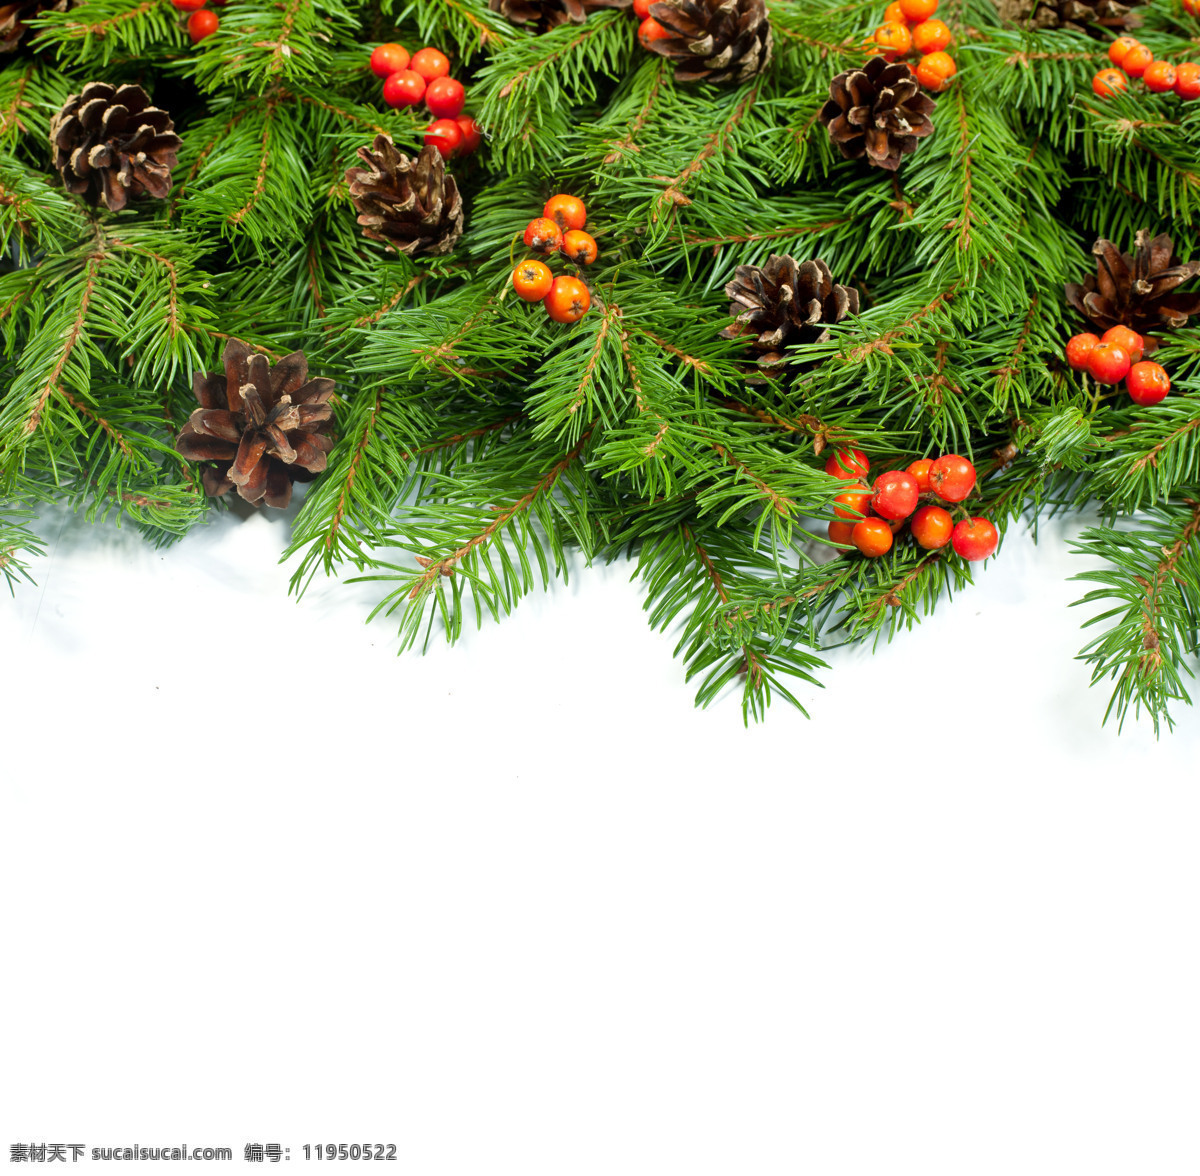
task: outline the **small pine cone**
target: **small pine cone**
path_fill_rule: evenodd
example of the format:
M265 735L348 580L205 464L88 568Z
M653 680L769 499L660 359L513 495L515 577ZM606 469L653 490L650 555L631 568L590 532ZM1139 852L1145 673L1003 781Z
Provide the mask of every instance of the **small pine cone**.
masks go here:
M65 12L68 8L68 0L54 0L50 2L43 0L18 0L16 2L0 4L0 55L11 53L15 51L28 29L27 20L45 11Z
M51 120L50 135L56 163L68 191L80 195L91 205L102 204L111 211L123 210L129 198L165 198L171 189L171 171L182 143L167 112L152 106L146 92L134 84L116 88L103 82L90 82L79 95L71 95L60 112Z
M1143 335L1186 326L1190 315L1200 314L1200 292L1180 293L1176 288L1200 274L1200 258L1181 265L1174 251L1173 239L1164 233L1150 240L1148 230L1143 229L1136 234L1134 255L1122 254L1112 242L1100 238L1092 247L1098 259L1097 275L1086 277L1084 284L1068 283L1065 288L1066 302L1101 331L1122 324ZM1150 338L1150 350L1157 344Z
M720 333L725 338L755 336L750 347L757 353L759 366L769 370L777 369L792 348L825 341L830 337L829 325L842 321L846 316L859 313L859 295L857 290L834 282L828 266L821 260L798 261L788 255L771 255L763 267L738 266L734 279L726 285L725 292L732 300L729 311L736 321Z
M633 0L489 0L489 7L502 15L513 24L533 26L541 33L568 21L575 23L582 23L591 12L605 8L628 9Z
M201 407L194 411L177 439L176 449L185 459L216 462L202 471L202 482L209 496L222 496L234 487L245 501L284 509L289 504L293 481L309 481L324 469L334 440L327 434L332 418L331 398L335 382L327 378L308 379L306 360L302 352L293 352L271 368L266 356L253 353L246 343L230 339L223 354L224 373L195 373L193 390Z
M715 83L743 83L767 67L772 55L772 35L764 0L660 0L649 7L650 15L671 34L650 42L646 48L675 62L674 80L683 82L704 80Z
M345 173L352 201L359 212L357 222L367 237L383 242L390 248L411 256L421 253L436 255L449 253L461 236L463 228L462 200L453 177L447 172L440 152L433 146L424 147L415 161L402 154L388 136L380 134L374 140L374 148L360 147L358 155L368 167L351 167Z
M890 63L876 55L862 67L848 70L834 77L830 84L830 100L820 109L819 116L846 159L865 158L870 165L894 171L899 168L903 156L917 150L917 140L932 133L934 128L929 117L935 109L935 102L920 91L919 83L908 65L902 62Z
M1116 0L993 0L1002 21L1034 30L1064 28L1100 36L1119 34L1142 24L1141 14L1133 9L1145 0L1133 0L1129 3L1121 3ZM1099 31L1095 26L1101 26L1107 33Z

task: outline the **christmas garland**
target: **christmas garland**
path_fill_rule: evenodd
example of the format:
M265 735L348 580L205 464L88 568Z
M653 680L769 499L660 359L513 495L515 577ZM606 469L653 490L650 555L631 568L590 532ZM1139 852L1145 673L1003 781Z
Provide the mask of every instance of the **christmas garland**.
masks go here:
M415 0L396 13L389 2L205 0L32 1L0 11L0 225L8 245L0 285L6 389L0 401L0 567L11 586L33 574L40 505L65 500L94 519L128 518L153 542L171 542L235 496L264 509L288 507L296 481L307 483L292 531L297 594L319 573L375 582L404 647L511 610L527 591L563 572L568 546L592 560L633 555L655 626L681 625L680 654L704 704L732 686L749 718L821 671L823 649L912 625L1003 550L1003 534L1021 515L1100 504L1106 524L1084 530L1077 546L1105 563L1083 600L1103 606L1082 656L1113 689L1112 715L1146 709L1157 728L1185 693L1200 641L1200 332L1200 167L1200 22L1192 0L1127 6L1111 0L895 0L894 4L729 0Z

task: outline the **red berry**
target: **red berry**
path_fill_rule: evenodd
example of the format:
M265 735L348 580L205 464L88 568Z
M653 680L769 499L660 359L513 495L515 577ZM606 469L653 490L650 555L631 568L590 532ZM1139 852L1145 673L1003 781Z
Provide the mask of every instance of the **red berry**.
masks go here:
M1099 383L1116 384L1128 374L1131 364L1129 353L1123 348L1114 343L1100 341L1093 349L1088 359L1088 371Z
M1168 395L1170 388L1170 380L1164 368L1158 364L1147 360L1133 364L1126 379L1126 387L1133 401L1142 406L1149 406L1159 403Z
M196 11L200 9L204 6L205 0L171 0L171 2L176 9L181 11L190 12Z
M1122 325L1117 325L1107 330L1101 337L1100 341L1106 343L1113 343L1127 351L1130 357L1131 363L1137 363L1142 359L1145 345L1142 336L1129 328Z
M1116 92L1124 91L1127 87L1127 78L1119 69L1105 68L1095 74L1092 81L1092 86L1094 93L1103 98L1111 97Z
M374 49L370 57L370 67L377 76L385 78L408 67L410 59L410 55L404 47L396 43L384 43Z
M644 48L650 49L654 41L672 36L669 30L652 17L647 17L639 27L637 36Z
M462 132L463 138L461 150L462 154L470 154L477 149L482 139L482 133L478 123L471 116L460 116L455 119Z
M1111 63L1115 66L1119 67L1127 53L1133 48L1140 44L1135 37L1125 35L1118 38L1111 43L1108 50L1108 56Z
M587 215L584 203L576 197L566 194L559 194L551 197L546 203L542 215L556 222L564 233L570 229L583 230L586 224Z
M1175 91L1182 100L1193 100L1200 97L1200 64L1192 62L1185 62L1177 67Z
M448 157L461 145L463 136L461 129L453 119L442 118L434 121L427 129L424 135L424 144L435 146L444 158Z
M934 550L943 547L949 542L954 524L950 513L938 506L927 505L916 511L910 521L910 530L917 543L926 550Z
M554 279L550 290L543 302L549 317L554 321L562 323L572 323L581 319L590 307L590 294L585 284L577 278L566 276L559 276Z
M564 234L561 250L566 256L580 265L589 265L598 258L598 247L593 237L585 231L572 229Z
M930 483L934 493L946 501L958 503L962 501L970 494L976 483L976 469L970 461L956 454L948 454L938 458L931 466L930 475Z
M913 512L917 504L919 491L916 479L908 472L893 470L881 474L875 481L875 492L871 504L876 513L885 519L892 520L904 519Z
M863 451L854 448L836 450L827 458L824 468L827 474L840 479L848 479L865 477L869 470L871 464Z
M525 245L540 252L548 254L559 251L562 244L562 232L554 221L544 217L539 217L530 221L525 231L523 238Z
M1146 69L1154 60L1152 52L1146 47L1140 43L1128 50L1121 63L1121 68L1129 77L1141 77Z
M836 518L856 520L867 515L871 502L872 492L864 486L858 486L837 496L833 500L833 512Z
M865 557L874 558L884 555L893 545L893 534L888 522L881 518L865 518L855 524L851 533L852 542Z
M395 108L414 105L423 99L426 87L425 80L418 74L411 70L404 70L391 74L383 83L383 97L386 104Z
M919 492L926 493L931 490L930 479L930 470L933 464L932 459L925 458L912 462L906 470L917 482Z
M635 15L640 22L649 17L649 10L650 6L656 0L633 0L632 8Z
M542 261L528 260L520 263L513 271L512 280L515 291L523 299L531 302L543 300L550 291L553 281L552 271Z
M193 43L197 43L216 32L219 26L218 15L210 10L203 9L192 13L187 22L187 28L189 36Z
M1092 333L1082 333L1071 338L1066 345L1065 354L1068 363L1072 369L1079 371L1087 370L1088 360L1093 349L1100 341L1099 337Z
M438 77L428 83L425 95L425 101L431 113L437 117L454 119L460 114L465 104L465 89L458 80L448 77Z
M408 68L419 74L427 83L437 78L447 76L450 71L450 62L445 54L436 49L427 47L420 50L412 56Z
M954 527L951 538L955 552L966 561L977 561L985 559L994 553L999 541L999 534L992 521L981 517L974 517L960 522Z
M1155 59L1143 72L1143 81L1149 90L1156 93L1164 93L1174 90L1177 78L1175 67L1169 62Z

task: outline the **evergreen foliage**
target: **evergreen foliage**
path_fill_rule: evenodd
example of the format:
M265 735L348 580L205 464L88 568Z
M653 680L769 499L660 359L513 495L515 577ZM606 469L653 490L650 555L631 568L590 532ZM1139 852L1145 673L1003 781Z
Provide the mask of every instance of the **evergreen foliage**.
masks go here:
M1102 234L1130 249L1136 230L1170 231L1184 259L1200 251L1200 105L1137 88L1103 101L1090 90L1108 39L1065 29L1034 33L1003 25L989 0L942 0L960 74L937 102L934 132L894 175L841 159L817 117L833 74L865 60L860 46L882 18L883 0L779 0L768 6L776 50L770 68L741 87L677 84L670 63L641 50L630 13L604 9L545 33L509 24L482 0L229 0L217 33L193 47L168 0L82 0L65 12L42 12L21 50L0 67L0 324L6 380L0 406L0 568L11 587L41 550L31 524L39 504L61 499L97 518L129 519L157 543L182 534L216 508L172 442L193 407L192 374L216 369L226 338L244 338L274 358L302 348L312 373L338 380L336 442L326 471L308 490L291 536L297 594L319 573L374 582L405 648L509 612L532 589L566 573L568 547L596 560L632 554L651 624L679 632L678 651L701 704L736 688L748 719L821 675L823 649L908 628L982 569L902 541L878 561L841 557L823 538L840 483L823 472L825 450L853 442L882 470L953 450L976 461L982 482L968 506L1006 529L1023 516L1100 501L1108 524L1084 531L1078 547L1104 563L1080 604L1104 603L1084 653L1096 681L1115 680L1110 714L1146 709L1158 729L1193 672L1200 598L1200 324L1172 334L1160 352L1175 385L1168 401L1148 411L1075 375L1060 361L1064 340L1081 328L1062 291L1092 269L1091 241ZM478 154L450 163L467 203L466 234L448 258L402 258L360 235L343 174L378 132L415 155L426 123L419 111L386 109L366 57L384 39L445 49L487 136ZM48 123L68 95L90 81L137 82L171 115L184 142L170 199L107 214L64 193L52 169ZM729 321L724 287L738 265L761 264L773 253L822 258L863 305L774 379L751 373L745 346L719 336ZM555 191L583 197L602 256L587 272L593 309L568 328L514 297L508 281L525 224ZM1179 62L1198 52L1200 24L1173 0L1153 0L1137 35L1157 54Z

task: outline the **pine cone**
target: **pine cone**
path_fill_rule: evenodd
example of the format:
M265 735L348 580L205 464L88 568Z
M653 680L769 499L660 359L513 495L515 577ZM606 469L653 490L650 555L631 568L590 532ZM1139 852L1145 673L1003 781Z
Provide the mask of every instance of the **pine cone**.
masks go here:
M369 166L348 168L345 174L352 200L360 214L357 219L367 237L383 242L390 248L411 256L421 253L436 255L449 253L461 236L463 228L462 201L454 179L446 170L442 156L435 146L425 146L415 161L402 154L387 136L380 134L374 140L374 149L362 147L357 154Z
M848 70L834 77L830 84L830 100L820 109L819 118L827 125L830 137L837 144L845 158L856 159L865 155L869 164L894 171L901 165L903 155L916 151L917 140L932 133L934 128L929 116L936 109L933 100L921 93L918 82L908 65L902 62L889 63L876 55L862 67Z
M1131 10L1132 6L1144 3L1144 0L1133 0L1127 4L1112 0L992 0L1003 21L1032 29L1045 29L1064 28L1091 33L1097 36L1110 36L1141 25L1141 13ZM1100 26L1108 32L1102 32L1094 26Z
M86 84L80 95L71 95L60 112L51 120L50 135L55 152L55 166L61 171L67 191L82 195L89 204L101 204L114 212L123 209L131 196L135 199L148 195L162 200L170 193L172 169L182 142L174 132L170 114L150 105L148 95L136 84L116 88L100 81Z
M46 11L66 12L69 0L17 0L17 2L0 4L0 54L7 54L15 51L28 29L26 22L29 18Z
M176 449L185 459L216 462L202 471L202 482L208 495L221 496L236 486L240 496L248 502L282 508L289 504L293 480L308 481L325 469L333 439L325 434L333 416L329 402L335 382L327 378L308 379L306 360L302 352L291 353L272 368L264 355L254 354L246 343L231 339L223 352L224 373L194 374L194 392L201 407L194 411L177 439Z
M833 282L829 267L821 260L798 261L788 255L771 255L763 267L738 266L735 278L726 285L725 292L732 300L729 312L736 321L720 333L723 338L734 338L755 335L751 347L758 355L758 365L768 369L777 368L785 358L784 352L794 347L823 342L829 338L829 324L840 322L848 315L857 314L859 309L859 291Z
M580 23L592 12L604 8L628 9L633 0L489 0L489 7L515 24L536 26L539 32L544 32L565 22Z
M1135 242L1136 255L1122 254L1112 242L1102 239L1096 241L1092 250L1099 260L1096 277L1088 276L1083 285L1068 283L1065 288L1066 302L1101 331L1122 324L1143 335L1186 326L1189 315L1200 314L1200 292L1178 293L1176 288L1200 273L1200 259L1179 265L1171 237L1165 234L1150 239L1148 229L1138 231ZM1157 345L1151 337L1150 349Z
M764 69L772 57L772 36L764 0L661 0L650 5L649 12L671 35L648 43L647 48L675 62L674 76L676 81L744 82Z

